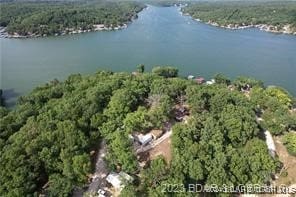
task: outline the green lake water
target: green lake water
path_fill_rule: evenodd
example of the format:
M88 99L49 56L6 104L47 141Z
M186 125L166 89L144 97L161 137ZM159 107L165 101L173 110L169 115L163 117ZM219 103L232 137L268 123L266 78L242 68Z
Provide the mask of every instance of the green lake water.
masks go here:
M75 73L89 74L102 69L117 71L134 71L137 64L144 64L147 71L156 65L171 65L179 68L180 74L184 76L189 75L202 76L209 79L216 73L222 73L232 78L239 75L251 76L264 81L266 85L280 85L296 96L296 36L270 33L261 31L257 29L233 30L228 30L207 25L193 20L187 16L182 16L176 7L158 7L150 6L139 14L139 18L133 22L124 30L105 32L93 32L89 33L56 37L25 39L0 39L1 45L1 87L8 102L14 103L16 97L28 92L38 85L43 84L55 78L62 80L70 74Z

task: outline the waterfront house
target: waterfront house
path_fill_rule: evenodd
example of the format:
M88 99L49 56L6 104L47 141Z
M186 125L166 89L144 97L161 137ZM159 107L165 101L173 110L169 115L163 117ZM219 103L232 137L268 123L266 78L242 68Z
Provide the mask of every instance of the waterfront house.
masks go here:
M206 81L207 86L208 85L211 85L215 83L215 79L211 79L210 81Z
M202 84L206 81L205 80L203 77L199 77L195 79L198 84Z
M193 80L195 77L192 75L190 75L186 78L189 80Z

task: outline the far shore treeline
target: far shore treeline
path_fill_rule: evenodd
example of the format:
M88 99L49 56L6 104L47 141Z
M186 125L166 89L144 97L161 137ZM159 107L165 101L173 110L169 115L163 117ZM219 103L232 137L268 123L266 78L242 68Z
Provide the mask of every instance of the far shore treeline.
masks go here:
M283 135L290 154L296 154L295 144L296 116L295 110L296 104L295 98L280 87L265 87L262 82L252 78L240 77L232 81L220 74L214 77L215 83L207 84L196 80L178 77L178 69L170 67L158 67L146 73L144 65L139 65L134 73L115 73L107 71L99 71L95 74L84 76L77 74L70 75L64 82L56 80L37 87L30 93L19 98L17 106L10 110L0 106L0 196L36 196L43 194L50 196L69 196L75 188L86 187L89 174L93 172L92 166L93 156L91 152L97 149L99 141L105 139L107 146L106 159L109 169L114 171L120 169L135 177L136 181L123 189L121 196L161 196L174 195L169 191L162 192L164 184L172 183L187 186L191 183L225 185L254 184L264 184L269 182L276 173L280 171L282 165L277 156L271 157L261 133L267 130L278 136ZM152 129L162 129L165 122L174 122L171 139L171 162L159 157L153 160L144 168L140 167L129 136L133 131L144 133ZM174 121L174 111L178 105L189 109L189 117L187 123ZM184 196L190 195L184 190Z
M125 25L133 19L137 17L137 13L141 11L145 6L144 4L133 2L118 2L96 1L47 1L29 2L13 2L1 3L1 11L0 26L4 27L9 36L18 37L31 37L66 34L71 33L83 32L96 30L96 26L103 25L102 29L108 29L119 28Z
M191 3L187 6L183 8L183 12L192 16L193 18L209 24L222 27L231 29L235 29L251 27L257 27L263 30L272 32L277 33L283 33L296 34L296 1L268 1L264 2L256 1L243 1L245 2L237 1L217 1L213 2L209 1L203 1L195 3Z
M232 29L236 29L252 27L256 27L269 32L296 34L296 1L260 1L256 2L252 1L202 1L200 2L192 1L101 1L91 0L85 1L78 0L76 1L4 1L0 2L1 7L0 27L1 32L8 33L4 36L17 38L47 36L70 34L101 30L110 30L123 28L132 20L137 18L137 13L146 7L145 3L161 6L187 5L181 9L183 13L190 15L195 19L217 26Z

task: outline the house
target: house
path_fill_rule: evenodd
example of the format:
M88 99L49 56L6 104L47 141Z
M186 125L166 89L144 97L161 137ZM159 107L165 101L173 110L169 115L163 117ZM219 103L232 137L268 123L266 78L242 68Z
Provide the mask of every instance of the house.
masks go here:
M202 84L206 81L205 80L203 77L199 77L195 79L198 84Z
M193 80L195 77L192 75L190 75L186 78L189 80Z
M150 132L153 138L153 139L157 139L158 138L162 135L163 131L161 130L153 130Z
M276 150L274 141L273 140L272 136L270 132L266 130L264 133L265 135L266 142L269 152L269 154L273 157L275 157Z
M207 86L208 85L211 85L215 83L215 79L211 79L210 81L206 81Z
M153 137L151 133L150 133L143 135L144 134L140 134L137 136L138 140L141 144L141 145L145 145L152 141Z
M134 180L133 177L132 177L126 173L121 171L121 172L118 173L112 172L107 176L106 181L112 185L115 189L121 190L125 187L126 183L130 183Z

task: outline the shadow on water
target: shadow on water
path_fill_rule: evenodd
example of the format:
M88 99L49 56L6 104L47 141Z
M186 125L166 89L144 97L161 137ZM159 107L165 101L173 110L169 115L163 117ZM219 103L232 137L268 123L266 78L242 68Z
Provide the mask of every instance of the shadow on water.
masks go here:
M5 89L3 90L2 91L2 96L4 100L4 103L5 107L10 108L11 108L15 107L17 100L18 96L22 95L21 94L17 92L13 89Z

